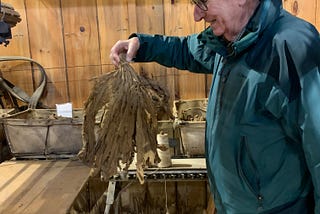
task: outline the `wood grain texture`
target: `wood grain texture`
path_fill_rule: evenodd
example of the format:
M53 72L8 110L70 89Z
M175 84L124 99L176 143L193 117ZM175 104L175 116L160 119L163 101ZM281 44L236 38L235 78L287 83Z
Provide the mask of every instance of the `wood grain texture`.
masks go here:
M43 99L41 99L43 103L51 108L55 108L55 104L70 102L70 98L67 92L66 70L66 69L67 68L64 67L60 68L46 68L47 78L47 84L43 95Z
M320 2L319 0L317 3L317 0L310 0L306 1L302 0L283 0L283 4L284 8L288 10L291 13L296 16L306 20L307 21L311 23L316 24L316 20L317 14L316 10L317 6Z
M141 32L149 34L164 34L164 23L165 19L164 14L164 5L162 4L162 0L137 0L137 7L136 12L137 10L137 32ZM163 66L156 63L144 63L137 66L136 70L141 74L146 74L151 78L157 81L164 87L168 89L169 85L167 83L168 76L167 75L167 69ZM139 14L144 14L142 16Z
M13 5L14 9L19 12L20 16L22 20L16 26L11 29L12 33L12 39L8 40L11 42L9 44L6 48L2 45L0 45L0 55L3 56L9 55L12 56L21 56L30 57L29 43L29 39L27 21L26 17L24 0L6 0L5 2L10 4Z
M67 77L68 82L67 86L69 91L70 99L75 107L83 107L83 104L87 98L91 87L90 79L100 74L101 72L101 63L100 59L101 57L99 43L97 12L96 1L94 0L70 0L66 1L61 1L62 12L64 31L63 30L64 35L66 59Z
M8 62L4 61L6 62L0 62L0 76L11 82L11 83L25 91L27 94L31 96L34 90L33 77L33 71L31 67L30 63L23 61L14 61Z
M103 65L108 64L112 64L109 58L110 50L114 43L121 39L127 39L130 34L137 31L136 24L136 8L135 1L131 0L124 0L120 2L116 0L97 0L97 6L99 25L100 42L101 58L101 62Z
M25 214L50 213L54 214L59 213L67 213L68 210L82 187L88 179L90 169L82 164L81 162L68 160L52 161L10 161L2 163L0 169L0 213L21 213Z
M19 56L30 57L29 40L28 28L27 23L24 0L7 0L4 2L11 4L18 13L19 13L22 20L15 27L11 28L12 35L12 39L9 40L10 44L6 47L0 44L0 56ZM22 61L13 61L9 62L0 62L0 76L8 80L25 91L26 92L31 95L34 89L34 80L32 74L33 72L29 64Z
M73 106L75 106L78 108L82 108L84 107L84 103L87 99L89 95L94 83L93 78L99 76L101 73L101 67L96 65L86 65L88 66L80 67L69 67L68 70L68 78L70 94L70 99L72 102Z
M70 101L70 97L67 85L68 85L65 64L65 57L63 33L63 27L60 0L50 0L30 1L30 0L26 2L26 8L29 36L30 40L29 41L31 53L31 57L38 62L45 68L49 78L49 82L47 88L47 92L46 103L56 103L60 102L62 96L64 102ZM63 82L57 85L56 86L55 82Z
M31 55L33 59L37 61L45 67L53 68L60 67L64 67L65 63L64 42L63 43L62 24L60 2L59 0L41 0L37 1L26 1L27 14L28 28L29 30Z
M205 28L205 22L196 23L193 19L193 11L194 7L189 0L172 1L168 0L124 0L120 1L114 0L41 0L37 1L29 0L6 0L5 2L10 4L20 13L22 21L12 28L13 37L8 47L0 46L0 55L16 55L30 57L39 62L45 68L49 78L46 90L46 94L41 100L54 107L54 103L73 102L75 107L81 108L84 100L87 95L86 91L90 89L90 83L89 79L99 74L113 71L114 67L109 59L110 49L116 41L127 38L130 34L134 32L183 36L189 34L199 32ZM211 75L195 74L161 66L155 63L137 63L133 65L137 72L146 74L168 88L172 99L194 99L207 97L211 82ZM310 22L320 29L320 0L283 0L283 5L289 12ZM18 72L11 72L22 65L12 64L0 65L1 73L31 94L38 80L37 70L29 70Z
M193 19L193 12L194 6L187 0L183 0L172 3L173 2L169 0L164 0L165 10L165 31L166 35L184 36L190 34L200 32L205 28L205 24L203 21L199 22L195 22ZM175 99L181 99L204 98L207 96L206 91L207 91L205 81L206 83L206 76L202 74L196 74L188 72L179 71L176 69L168 69L168 73L173 71L173 75L168 75L168 81L175 90L171 90L172 94L174 92ZM169 78L174 78L174 80L170 80Z
M67 1L61 1L62 12L64 32L66 56L67 67L98 65L101 64L100 60L99 39L97 22L96 1L94 0L69 0Z
M320 0L317 0L316 6L315 10L316 8L316 22L314 23L316 26L319 32L320 30Z

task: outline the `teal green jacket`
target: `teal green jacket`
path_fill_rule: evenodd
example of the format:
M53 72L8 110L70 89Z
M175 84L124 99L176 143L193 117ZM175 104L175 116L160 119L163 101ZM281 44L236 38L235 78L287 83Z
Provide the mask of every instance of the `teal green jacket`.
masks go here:
M320 213L320 40L318 31L310 24L291 15L282 8L281 0L261 0L260 5L246 27L246 31L240 39L229 46L221 39L213 35L210 27L200 34L183 37L174 37L155 35L136 34L141 42L135 61L140 62L147 62L154 61L166 66L201 73L213 73L212 87L210 92L206 120L206 155L210 186L219 214L230 213L254 214L259 213L283 213L282 210L291 206L294 213L304 213L297 210L306 210L304 201L311 195L311 200L315 202L314 213Z

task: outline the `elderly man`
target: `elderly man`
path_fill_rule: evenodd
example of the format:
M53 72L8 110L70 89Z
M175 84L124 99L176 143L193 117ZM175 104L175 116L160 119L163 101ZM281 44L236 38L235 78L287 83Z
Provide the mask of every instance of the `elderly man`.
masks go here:
M320 43L319 34L313 25L291 15L282 8L281 0L194 0L194 21L204 20L211 25L201 33L184 37L168 37L160 35L132 34L128 40L118 41L111 50L110 58L116 66L119 62L119 54L126 53L127 61L144 62L154 61L166 66L199 73L213 73L213 79L206 116L206 156L210 187L219 214L230 213L254 214L259 213L276 213L280 214L291 213L301 214L310 213L320 214Z

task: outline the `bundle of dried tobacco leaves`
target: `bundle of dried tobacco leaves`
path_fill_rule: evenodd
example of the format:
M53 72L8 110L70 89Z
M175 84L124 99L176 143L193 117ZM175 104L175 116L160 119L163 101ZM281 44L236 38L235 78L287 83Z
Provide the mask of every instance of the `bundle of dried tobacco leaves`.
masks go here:
M156 151L157 144L156 140L157 130L157 119L159 112L166 112L170 116L169 99L168 93L156 83L146 77L138 75L128 63L122 63L120 69L114 71L98 77L91 93L84 107L84 120L82 132L83 142L83 147L77 156L92 167L95 173L100 173L102 179L107 180L112 176L117 174L120 169L126 171L132 162L135 152L137 161L136 166L137 172L137 176L142 184L144 181L143 170L145 166L152 165L160 161ZM95 118L100 110L104 111L98 132L95 128Z

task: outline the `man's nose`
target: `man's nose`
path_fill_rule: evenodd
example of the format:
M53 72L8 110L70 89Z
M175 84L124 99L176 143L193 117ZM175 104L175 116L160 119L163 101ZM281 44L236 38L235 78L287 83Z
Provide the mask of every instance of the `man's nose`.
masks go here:
M197 22L201 21L204 17L205 15L205 11L201 10L197 5L194 5L194 20Z

